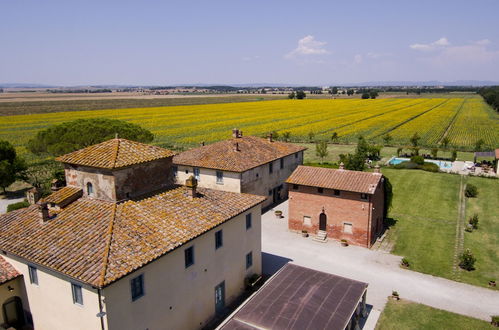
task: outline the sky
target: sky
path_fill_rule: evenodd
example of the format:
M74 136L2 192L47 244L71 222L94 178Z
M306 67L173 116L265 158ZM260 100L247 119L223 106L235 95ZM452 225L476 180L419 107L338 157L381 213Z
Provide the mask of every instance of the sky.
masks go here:
M499 0L451 1L404 0L308 1L249 0L173 1L111 1L0 0L0 83L35 83L68 86L110 84L155 85L204 84L246 84L267 83L277 84L328 85L377 81L439 81L480 80L499 81Z

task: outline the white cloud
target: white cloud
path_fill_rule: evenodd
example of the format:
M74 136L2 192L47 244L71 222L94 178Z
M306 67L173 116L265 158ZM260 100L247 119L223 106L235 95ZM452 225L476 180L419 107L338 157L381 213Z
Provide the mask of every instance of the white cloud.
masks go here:
M373 59L380 59L378 58L393 56L393 54L391 53L382 53L368 52L366 55L366 57Z
M475 44L485 46L483 45L487 45L491 43L490 40L486 39L481 39L483 40L479 40L475 42Z
M359 64L362 63L363 59L362 55L358 54L354 56L354 62L355 64Z
M426 44L422 44L416 43L409 46L412 49L420 51L430 51L441 48L447 47L451 45L447 38L443 37L431 43Z
M330 52L323 48L327 43L322 41L315 40L315 37L311 35L308 35L298 41L298 47L293 50L289 53L285 55L286 58L290 58L294 57L298 55L316 55L327 54Z

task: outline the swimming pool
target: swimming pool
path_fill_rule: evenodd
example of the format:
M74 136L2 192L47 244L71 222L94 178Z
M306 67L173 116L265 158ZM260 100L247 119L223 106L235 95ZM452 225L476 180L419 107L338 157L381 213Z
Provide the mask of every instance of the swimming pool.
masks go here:
M433 163L439 166L440 169L450 169L452 166L452 162L448 161L434 160L428 160L426 159L423 161ZM390 165L394 165L399 164L406 161L410 161L410 159L409 158L405 158L393 157L389 162Z

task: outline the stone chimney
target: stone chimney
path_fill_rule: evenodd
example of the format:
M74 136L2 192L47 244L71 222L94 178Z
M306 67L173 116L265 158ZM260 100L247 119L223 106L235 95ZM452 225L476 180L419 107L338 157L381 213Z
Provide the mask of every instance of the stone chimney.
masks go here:
M240 151L238 142L237 141L234 145L234 151Z
M273 142L273 134L271 133L269 133L268 137L268 141L271 142Z
M192 198L195 198L197 195L197 179L193 176L192 175L187 179L185 184L188 189L188 196Z
M344 170L344 164L342 161L339 165L339 169L342 170Z
M39 219L42 224L50 220L48 205L47 203L40 203L38 206L39 215Z
M377 164L374 168L374 173L377 174L381 174L380 170L380 166Z
M232 137L235 138L240 138L242 135L242 131L241 133L238 129L234 128L232 131Z

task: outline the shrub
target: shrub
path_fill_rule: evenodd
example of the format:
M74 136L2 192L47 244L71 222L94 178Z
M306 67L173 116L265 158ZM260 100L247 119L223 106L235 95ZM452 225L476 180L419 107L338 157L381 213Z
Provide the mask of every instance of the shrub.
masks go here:
M438 165L433 163L427 162L424 163L424 164L420 166L421 169L425 171L432 172L439 172L440 169Z
M394 164L394 168L401 169L416 169L418 168L418 164L415 163L410 161L405 161L395 165Z
M7 207L7 212L9 212L20 209L28 207L31 204L25 200L23 201L11 204L10 203Z
M460 261L459 265L461 268L469 271L474 270L474 264L476 261L476 259L470 250L471 249L466 249L459 257Z
M408 259L404 257L403 259L402 257L401 264L402 266L406 267L410 267L410 263Z
M397 297L399 297L399 293L396 291L392 291L392 296Z
M451 160L454 161L457 159L457 150L452 150L452 153Z
M493 315L495 316L491 316L491 324L497 327L499 327L499 315Z
M465 196L469 198L472 198L477 197L478 193L478 190L476 186L472 184L467 184L465 190Z
M478 229L478 226L479 218L477 214L474 214L473 216L469 218L469 221L468 221L470 225L471 225L473 229Z
M423 165L425 162L424 163L424 158L421 156L417 155L410 157L411 161L412 162L413 162L419 165Z

